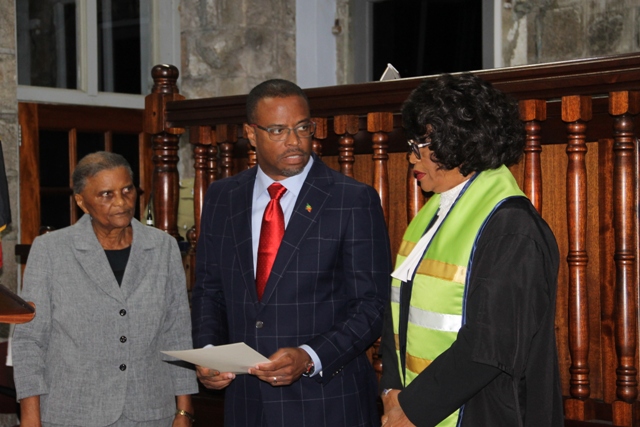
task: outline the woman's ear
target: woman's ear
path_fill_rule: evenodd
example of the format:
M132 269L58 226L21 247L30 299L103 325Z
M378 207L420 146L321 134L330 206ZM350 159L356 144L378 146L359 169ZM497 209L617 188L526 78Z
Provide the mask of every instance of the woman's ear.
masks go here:
M82 195L78 194L74 194L74 198L76 202L76 203L84 213L88 213L87 209L85 208L83 199Z

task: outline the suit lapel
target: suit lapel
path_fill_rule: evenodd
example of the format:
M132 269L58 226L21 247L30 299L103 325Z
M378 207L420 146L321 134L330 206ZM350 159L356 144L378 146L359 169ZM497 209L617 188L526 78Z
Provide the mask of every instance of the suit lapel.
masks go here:
M246 174L238 175L238 183L237 187L229 191L228 196L230 219L233 235L233 240L235 244L235 252L246 288L253 300L257 302L257 294L256 290L253 257L252 234L252 224L251 219L253 192L257 168L251 168Z
M123 301L124 297L112 271L103 248L98 241L94 231L91 225L90 217L85 215L74 225L76 232L74 239L74 250L77 261L94 284L108 295L119 301Z
M150 261L154 247L153 242L144 232L144 225L134 219L132 221L133 236L132 245L129 258L126 267L123 279L120 287L125 299L128 298L147 273L146 269L150 265L154 265Z
M313 165L302 187L298 197L291 217L288 224L263 295L262 302L266 304L283 277L292 259L298 251L310 228L317 224L317 218L322 212L330 196L330 190L333 184L333 179L329 173L329 169L319 158L315 157ZM307 209L307 205L311 206L311 209Z

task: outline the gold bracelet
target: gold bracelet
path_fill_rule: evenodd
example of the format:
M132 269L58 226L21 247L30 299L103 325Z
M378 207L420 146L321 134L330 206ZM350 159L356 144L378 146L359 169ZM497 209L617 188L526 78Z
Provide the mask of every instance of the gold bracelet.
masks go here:
M192 422L190 423L195 423L195 419L193 415L190 413L182 409L177 409L175 413L175 415L181 415L186 417Z

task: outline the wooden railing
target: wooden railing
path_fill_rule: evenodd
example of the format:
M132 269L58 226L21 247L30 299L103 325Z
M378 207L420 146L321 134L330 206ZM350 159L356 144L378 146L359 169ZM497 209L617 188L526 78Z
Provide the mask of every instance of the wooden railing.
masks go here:
M474 73L518 99L527 140L523 161L511 169L519 183L551 227L566 261L560 265L556 327L567 425L580 425L587 420L601 420L621 426L638 425L638 219L639 193L637 179L639 159L635 125L640 108L640 54L484 71ZM308 89L312 117L318 123L313 149L329 166L373 186L380 194L394 253L407 224L425 201L414 180L409 177L399 111L403 101L422 78ZM256 164L256 159L242 131L245 120L245 96L182 100L176 86L178 70L171 66L155 66L152 72L156 86L148 97L144 129L153 137L155 225L176 236L178 136L188 129L195 160L195 229L189 234L193 254L203 198L208 184Z

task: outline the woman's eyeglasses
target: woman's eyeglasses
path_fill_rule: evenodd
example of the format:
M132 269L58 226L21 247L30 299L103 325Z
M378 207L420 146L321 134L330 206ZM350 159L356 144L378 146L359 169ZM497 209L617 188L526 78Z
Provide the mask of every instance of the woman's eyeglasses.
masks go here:
M421 137L408 139L407 142L409 146L409 154L413 153L419 161L421 158L420 149L430 146L431 142L430 138L426 136Z

